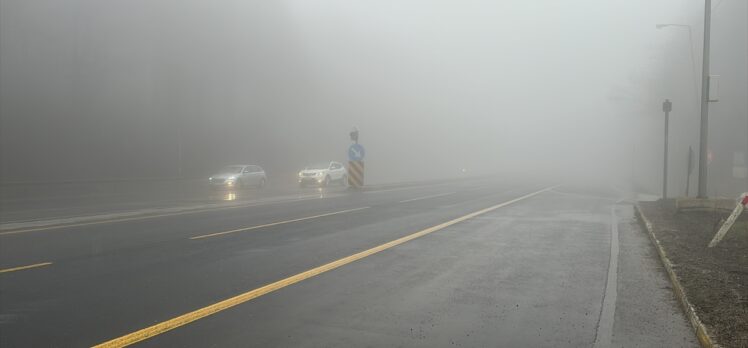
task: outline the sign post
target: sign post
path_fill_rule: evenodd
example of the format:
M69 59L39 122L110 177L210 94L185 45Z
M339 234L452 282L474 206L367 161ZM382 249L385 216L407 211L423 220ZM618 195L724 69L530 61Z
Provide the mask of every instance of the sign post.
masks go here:
M358 144L358 130L355 126L350 133L349 133L351 141L352 141L357 144Z

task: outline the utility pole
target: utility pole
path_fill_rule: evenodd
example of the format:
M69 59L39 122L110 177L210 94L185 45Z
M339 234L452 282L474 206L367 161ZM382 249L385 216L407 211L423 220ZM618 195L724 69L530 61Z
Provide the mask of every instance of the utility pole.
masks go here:
M669 115L672 108L672 103L667 98L663 103L663 110L665 114L664 142L664 158L663 179L662 196L663 200L667 198L667 189L668 167L668 154L669 120Z
M708 113L710 72L709 71L710 41L711 5L711 0L705 0L704 29L704 38L702 64L701 119L700 136L699 172L698 185L698 198L707 198L707 163L708 141Z
M689 196L690 184L690 180L693 168L693 157L694 155L693 150L691 146L689 146L689 149L687 161L687 172L686 183L685 196L687 197Z
M181 128L178 123L177 126L177 153L178 177L181 179L183 175L182 160L182 132Z

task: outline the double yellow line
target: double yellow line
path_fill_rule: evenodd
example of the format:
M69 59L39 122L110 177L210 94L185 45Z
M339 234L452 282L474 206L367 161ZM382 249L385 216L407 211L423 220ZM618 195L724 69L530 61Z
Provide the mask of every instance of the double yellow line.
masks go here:
M0 273L7 273L24 270L41 267L50 265L53 263L51 262L45 262L41 263L33 264L31 265L21 266L10 268L4 269L0 269Z
M512 200L489 207L411 234L406 236L372 248L340 259L258 288L184 314L179 316L97 345L94 347L125 347L177 328L256 298L337 268L415 239L500 208L534 196L555 188L554 186L519 197Z

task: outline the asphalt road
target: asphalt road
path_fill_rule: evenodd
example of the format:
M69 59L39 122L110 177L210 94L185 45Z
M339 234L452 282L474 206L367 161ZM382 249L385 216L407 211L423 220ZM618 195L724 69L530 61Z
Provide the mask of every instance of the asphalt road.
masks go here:
M0 235L0 347L78 347L108 343L166 347L307 346L311 347L404 346L442 347L558 346L696 346L695 338L676 303L649 243L632 218L631 207L613 190L554 186L548 183L478 179L385 188L361 192L310 190L319 196L313 199L268 202L253 205L67 227L61 226Z
M34 221L41 219L57 219L123 212L130 212L136 210L167 208L227 202L242 202L275 197L301 195L311 190L300 190L294 185L285 182L281 183L271 182L265 187L260 189L250 187L235 191L210 189L206 179L192 180L131 181L76 184L5 185L0 188L0 216L3 224ZM333 193L341 188L333 186L324 190Z

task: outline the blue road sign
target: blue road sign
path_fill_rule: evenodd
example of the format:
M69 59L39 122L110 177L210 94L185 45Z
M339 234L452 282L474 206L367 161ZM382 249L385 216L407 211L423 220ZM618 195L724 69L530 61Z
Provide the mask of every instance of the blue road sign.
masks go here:
M365 156L365 150L363 146L357 143L351 145L348 150L348 156L350 161L362 161Z

